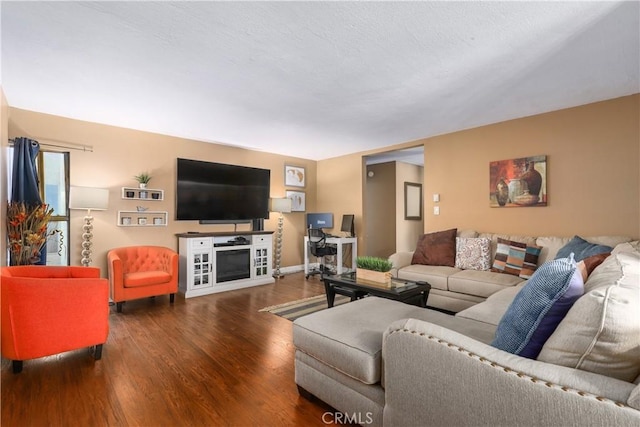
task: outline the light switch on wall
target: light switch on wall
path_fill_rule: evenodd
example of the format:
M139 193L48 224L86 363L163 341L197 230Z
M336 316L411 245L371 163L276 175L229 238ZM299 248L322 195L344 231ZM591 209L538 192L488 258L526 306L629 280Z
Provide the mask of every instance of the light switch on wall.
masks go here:
M439 202L440 200L440 195L438 193L434 193L433 196L433 202Z
M440 210L439 206L434 206L433 211L434 215L438 215L440 214Z

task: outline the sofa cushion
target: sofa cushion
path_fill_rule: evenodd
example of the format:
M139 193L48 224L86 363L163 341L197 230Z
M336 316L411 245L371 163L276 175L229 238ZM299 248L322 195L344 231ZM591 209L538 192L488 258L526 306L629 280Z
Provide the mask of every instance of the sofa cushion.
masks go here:
M455 267L456 243L456 237L457 229L450 229L448 230L425 234L420 237L418 241L417 246L412 259L412 264L418 264Z
M572 252L574 255L574 259L578 262L588 257L604 253L610 253L613 248L609 246L591 243L578 236L574 236L568 243L559 250L556 256L556 259L568 257Z
M497 326L517 294L521 290L525 283L524 281L521 284L504 289L488 297L485 301L459 312L455 316L459 318L464 318Z
M547 262L538 269L529 281L516 296L498 325L495 339L492 344L495 347L524 357L533 358L537 357L543 345L556 328L576 300L582 295L584 287L581 274L576 265L575 261L570 257Z
M545 362L593 372L631 382L640 374L640 251L616 251L617 246L613 252L591 275L585 285L587 293L577 301L543 347L538 359Z
M500 291L506 287L511 287L523 282L525 280L515 275L497 273L489 271L464 270L448 276L448 290L465 294L474 295L486 298L495 293Z
M448 278L453 274L459 273L461 270L454 267L440 266L430 266L418 264L412 265L401 268L397 273L397 278L410 281L426 281L434 288L444 290L448 290Z
M171 282L171 276L169 273L162 271L144 271L142 272L129 273L124 275L124 287L129 288L147 286L156 285Z
M497 244L497 248L492 270L496 272L505 273L515 275L526 279L530 278L537 267L537 263L541 248L537 246L514 241L507 240L499 238Z
M293 340L297 349L351 377L367 384L374 384L380 381L381 373L381 358L382 336L389 324L396 320L413 317L420 317L423 312L432 311L420 307L375 297L368 297L295 319L293 326ZM437 316L448 316L442 313L435 312Z
M491 250L490 246L491 240L488 238L472 238L456 237L456 248L455 267L462 269L481 270L479 271L489 270L491 266Z

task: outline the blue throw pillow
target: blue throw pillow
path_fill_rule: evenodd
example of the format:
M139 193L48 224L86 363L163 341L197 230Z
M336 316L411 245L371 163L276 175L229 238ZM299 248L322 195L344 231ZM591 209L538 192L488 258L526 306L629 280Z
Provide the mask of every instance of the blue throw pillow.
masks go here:
M533 359L537 357L546 341L551 335L574 303L584 292L584 285L582 276L572 256L568 258L558 259L545 263L536 270L529 281L516 296L499 323L492 346L514 354Z
M574 254L574 258L577 263L588 257L604 253L608 253L612 251L612 247L604 245L594 244L587 241L578 236L574 236L572 240L560 249L557 254L555 259L566 258L572 253Z

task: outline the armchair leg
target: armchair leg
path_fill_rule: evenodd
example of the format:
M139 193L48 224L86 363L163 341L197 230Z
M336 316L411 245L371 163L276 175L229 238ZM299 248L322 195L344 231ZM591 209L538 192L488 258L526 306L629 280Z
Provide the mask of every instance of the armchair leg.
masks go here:
M99 344L95 346L93 355L95 360L100 360L102 356L102 354L103 344Z
M170 296L170 304L173 304L175 300L175 293L171 293Z
M123 302L117 302L116 305L116 310L119 314L120 313L122 312Z
M23 361L19 360L13 360L12 363L12 369L14 374L17 374L21 372L23 368Z

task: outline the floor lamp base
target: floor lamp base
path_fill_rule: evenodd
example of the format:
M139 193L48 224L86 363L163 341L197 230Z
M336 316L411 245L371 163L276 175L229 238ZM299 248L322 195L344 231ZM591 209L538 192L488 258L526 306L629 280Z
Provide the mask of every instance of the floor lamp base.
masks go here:
M93 227L92 223L93 217L88 215L84 217L85 224L83 226L83 236L82 249L81 253L82 255L81 264L86 267L90 266L92 261L91 256L92 252L91 248L92 244L91 240L93 236L92 231Z

